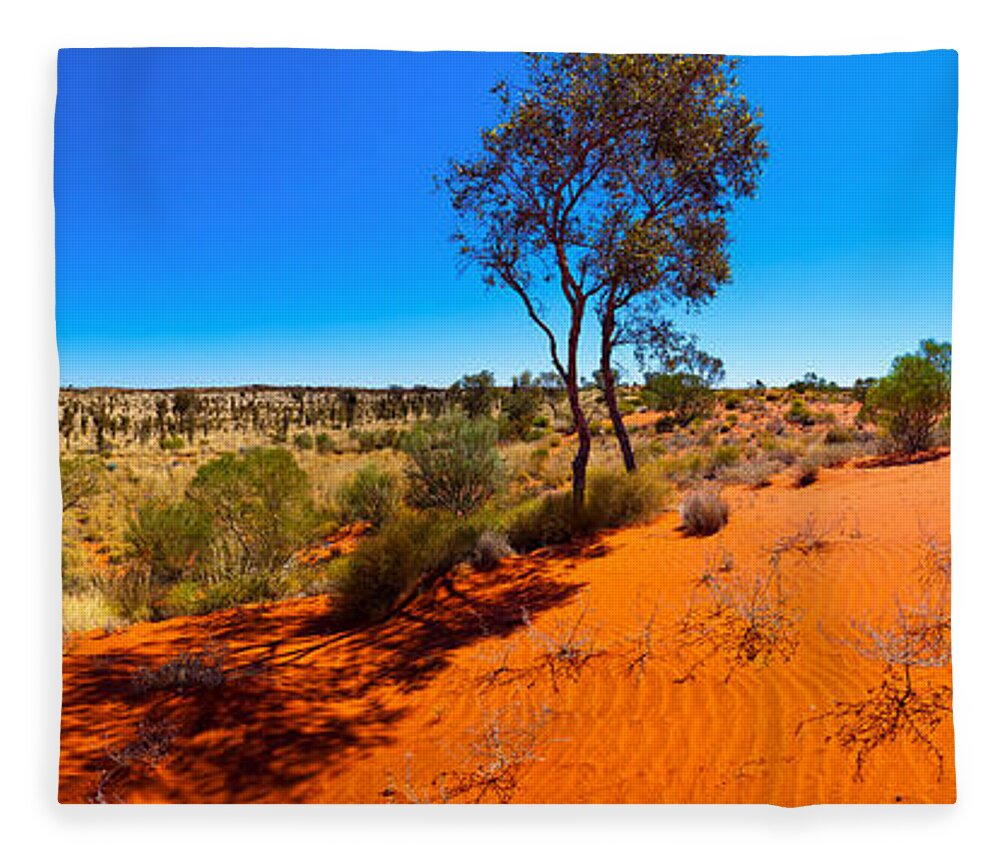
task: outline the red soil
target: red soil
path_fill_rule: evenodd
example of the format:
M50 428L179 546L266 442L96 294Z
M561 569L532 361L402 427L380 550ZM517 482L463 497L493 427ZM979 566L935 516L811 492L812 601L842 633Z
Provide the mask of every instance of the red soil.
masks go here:
M64 700L59 797L62 802L82 802L92 797L103 772L105 795L131 802L382 802L388 799L512 800L518 802L750 802L795 805L824 802L953 802L955 795L951 717L925 732L942 756L940 764L931 747L904 735L875 747L858 777L853 750L826 738L850 726L833 718L808 722L842 702L862 702L883 678L883 668L845 644L852 619L892 617L897 599L909 600L921 582L922 539L948 541L949 459L896 468L824 470L809 488L729 489L730 525L712 538L685 537L673 511L647 525L610 534L592 544L513 559L489 575L463 571L398 617L373 628L349 632L332 630L327 600L312 598L85 635L64 658ZM809 515L826 542L814 552L785 551L780 564L788 601L798 610L794 653L740 665L679 644L679 620L707 593L699 578L729 554L734 570L766 571L775 543L800 529ZM138 694L129 683L132 673L213 643L227 649L228 681L216 689ZM171 737L156 768L148 765L158 755L136 745L143 719L167 721ZM918 683L950 692L951 668L913 670ZM483 730L493 726L508 758L485 754Z

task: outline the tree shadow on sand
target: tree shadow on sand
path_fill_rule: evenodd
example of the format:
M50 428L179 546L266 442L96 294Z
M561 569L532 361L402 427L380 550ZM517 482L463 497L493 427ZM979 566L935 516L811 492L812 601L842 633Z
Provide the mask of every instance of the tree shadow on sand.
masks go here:
M553 553L521 559L515 568L486 573L468 572L422 596L395 617L368 628L336 631L331 616L316 600L244 608L215 618L193 619L162 638L162 653L135 655L128 638L99 656L67 656L65 668L61 799L70 802L86 801L113 758L133 743L137 727L152 718L167 720L174 732L165 767L124 769L113 788L119 796L174 802L309 802L315 777L332 777L373 749L392 741L394 726L411 710L401 698L426 686L452 662L457 651L489 637L505 637L524 625L526 618L571 601L582 586L560 580L552 570ZM196 687L137 692L135 676L176 658L178 653L205 647L206 640L225 644L227 681L209 689Z

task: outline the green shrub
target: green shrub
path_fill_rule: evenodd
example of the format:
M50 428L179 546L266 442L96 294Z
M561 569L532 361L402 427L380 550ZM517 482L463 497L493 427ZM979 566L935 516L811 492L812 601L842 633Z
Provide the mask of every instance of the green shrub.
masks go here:
M141 505L129 522L126 533L130 556L140 562L150 574L156 583L176 580L193 569L208 547L212 536L212 521L210 515L187 500L174 504L152 499Z
M791 423L801 426L813 426L816 422L816 416L809 410L801 399L794 399L791 404L785 415L785 420Z
M505 470L497 448L498 436L496 423L486 418L469 420L460 416L453 416L434 423L418 426L405 439L403 446L410 459L406 472L408 483L407 500L419 509L442 509L458 514L468 514L480 507L502 488Z
M338 496L345 518L351 522L366 521L378 529L399 504L400 494L398 483L394 476L385 472L373 463L367 463L359 469L339 491Z
M185 443L183 437L176 435L171 435L161 439L159 444L162 450L169 451L177 451L183 448Z
M713 472L723 468L735 465L741 458L742 452L741 448L736 445L724 444L713 449L711 453L710 465Z
M351 437L357 442L360 453L369 453L379 450L399 447L406 435L399 430L394 428L384 428L367 431L363 430L351 430Z
M905 453L914 453L931 447L935 427L949 414L951 387L951 347L949 343L939 344L931 340L924 340L917 353L900 356L894 359L890 373L868 389L862 415L867 420L874 421L881 425L898 450Z
M349 559L346 572L337 589L341 600L341 610L346 618L359 622L374 621L386 616L401 602L411 596L423 583L432 581L471 557L480 536L489 526L483 516L457 517L443 511L414 511L400 509L385 525L379 534L361 543Z
M645 471L628 474L595 471L589 476L583 510L576 517L573 510L572 495L569 491L549 493L518 506L509 515L507 532L511 546L522 553L541 547L565 543L576 537L591 534L600 529L616 527L647 521L661 510L666 494L665 486Z
M304 432L295 435L293 442L296 448L301 451L312 450L316 444L314 438L311 434Z
M643 397L646 403L652 408L665 413L672 418L674 425L686 426L697 418L704 418L711 415L716 401L713 391L703 379L695 374L687 373L647 374Z
M213 572L227 576L239 576L276 571L290 559L294 551L311 536L317 520L310 496L308 478L288 450L256 448L239 457L229 452L200 467L187 492L188 500L204 515L211 517L213 525L212 560L220 569Z
M657 419L654 426L655 432L659 434L667 433L673 430L676 422L672 416L667 414L664 414Z
M99 457L60 457L60 472L62 496L62 511L67 511L82 506L84 502L98 493L104 485L106 468Z
M324 432L319 434L315 438L315 446L317 453L324 455L332 453L339 453L335 444L331 436Z
M153 600L154 590L150 574L141 568L131 568L117 576L109 577L101 581L101 589L107 601L114 609L117 614L129 621L146 621L153 617Z
M540 410L544 402L544 395L539 385L533 379L528 371L513 379L511 388L503 394L501 401L500 436L504 439L527 439L533 428L543 430L546 425L536 425Z
M829 429L825 435L824 440L827 445L835 445L851 443L855 440L855 435L853 431L848 428L838 426L834 426Z

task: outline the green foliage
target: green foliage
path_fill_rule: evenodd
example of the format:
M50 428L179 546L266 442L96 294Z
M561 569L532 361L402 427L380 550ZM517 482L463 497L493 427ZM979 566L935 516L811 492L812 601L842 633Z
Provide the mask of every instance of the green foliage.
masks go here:
M830 382L823 377L819 377L815 372L809 371L802 378L789 384L788 388L798 394L804 394L807 392L834 392L838 390L836 383Z
M835 445L851 443L855 440L855 434L851 429L838 426L832 426L826 433L824 440L827 445Z
M186 494L196 509L213 520L213 560L225 575L234 576L276 571L287 562L296 548L310 536L316 523L316 515L311 501L307 476L288 450L256 448L239 457L229 452L200 467Z
M60 472L62 495L62 511L66 511L83 506L86 501L100 492L104 484L106 467L98 457L60 457Z
M315 445L315 440L311 433L302 432L296 435L293 441L296 448L301 451L312 450Z
M129 522L126 535L131 557L139 561L150 574L154 582L166 582L175 580L192 571L207 549L212 536L212 521L210 515L187 500L174 504L156 500L150 500L141 505Z
M713 449L710 456L710 466L713 471L735 465L740 459L742 455L742 449L736 445L723 444Z
M484 370L476 374L466 375L460 380L454 384L453 388L459 392L460 402L468 418L473 419L491 416L496 397L494 376L491 372Z
M670 427L679 426L683 428L698 418L704 418L711 415L715 404L715 396L710 388L700 376L690 373L681 373L651 374L647 375L643 398L651 408L664 412Z
M442 184L462 222L456 235L462 255L482 270L486 283L515 291L529 318L546 336L554 367L566 383L580 454L573 466L574 501L579 508L584 498L588 445L577 374L580 338L591 307L596 308L601 330L602 367L609 368L616 343L645 344L648 330L663 328L662 309L677 300L695 304L708 300L730 276L726 214L736 199L753 195L768 150L761 136L760 114L740 91L735 61L719 56L660 54L529 54L526 81L514 89L502 82L493 89L501 104L497 125L482 132L480 151L465 161L453 162ZM555 273L561 288L555 291L567 304L569 323L563 345L539 304L537 286Z
M801 399L794 399L785 415L785 420L792 424L796 424L803 427L815 425L817 416L810 410Z
M544 429L548 422L546 418L538 414L544 402L544 395L539 385L532 381L531 374L526 371L513 379L511 389L503 395L501 406L500 433L501 438L527 440L534 430ZM538 424L540 418L544 423Z
M401 602L412 595L422 584L433 581L472 556L480 535L489 528L489 520L483 516L459 517L440 511L411 511L401 508L385 525L379 534L361 543L349 559L346 574L337 589L341 599L341 609L346 618L360 622L374 621L386 616Z
M930 447L935 426L949 415L951 390L951 345L947 343L939 344L932 340L924 340L917 353L900 356L894 359L890 373L868 389L863 413L864 419L876 422L885 429L897 449L905 453L914 453Z
M468 514L480 507L503 486L505 469L497 448L498 434L496 423L488 419L469 420L459 416L451 416L439 421L417 426L404 440L403 448L410 458L406 473L408 482L407 499L413 506L423 509L442 509L458 514Z
M316 435L315 440L315 446L317 453L324 455L334 453L339 453L337 447L332 438L328 433L323 432Z
M373 430L351 430L351 437L358 443L360 453L369 453L379 450L399 447L405 435L399 430L395 428L381 428Z
M177 451L182 449L185 444L183 437L176 435L164 436L160 441L160 448L165 451Z
M583 509L575 513L571 492L549 493L524 503L513 510L509 516L507 532L511 546L521 552L529 551L540 547L565 543L577 537L591 534L597 530L633 524L648 520L661 510L666 494L666 488L647 472L641 470L634 473L618 473L595 471L589 482Z
M364 521L379 529L398 505L400 500L400 490L396 478L373 463L367 463L359 469L339 491L338 496L344 515L349 522Z

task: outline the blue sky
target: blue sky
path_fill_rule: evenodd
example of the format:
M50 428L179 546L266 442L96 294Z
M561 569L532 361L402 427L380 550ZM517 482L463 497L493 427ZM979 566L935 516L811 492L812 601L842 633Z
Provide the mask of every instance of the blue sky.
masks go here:
M203 49L73 50L60 51L55 156L57 323L62 385L155 387L257 383L329 385L448 384L465 373L488 368L502 380L525 368L549 370L544 342L512 295L484 289L476 272L459 273L451 235L456 225L445 195L434 191L433 175L476 149L480 129L496 121L491 85L524 74L519 54ZM942 52L823 58L757 57L741 61L740 79L749 99L760 107L771 152L756 200L740 203L732 217L733 279L704 311L679 321L726 363L727 384L785 383L810 370L840 382L883 373L894 355L913 350L924 336L950 340L953 209L957 106L957 54ZM594 339L585 341L582 367L597 367Z

